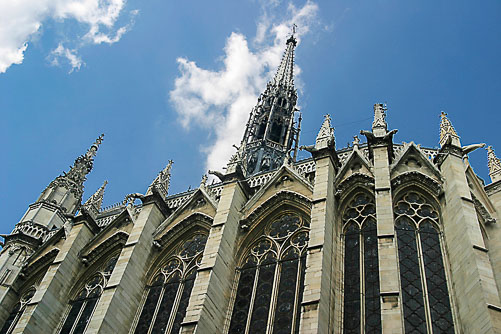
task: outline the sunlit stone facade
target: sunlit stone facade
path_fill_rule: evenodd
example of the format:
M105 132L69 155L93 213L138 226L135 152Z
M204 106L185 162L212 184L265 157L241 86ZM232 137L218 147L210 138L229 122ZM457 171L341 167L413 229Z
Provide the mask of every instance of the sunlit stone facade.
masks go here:
M440 125L439 149L424 148L413 143L395 143L386 121L386 106L374 104L374 120L370 131L362 131L347 148L337 148L330 117L326 115L314 144L299 148L300 119L297 115L293 73L295 37L289 39L280 67L251 112L241 144L223 172L211 171L216 181L210 184L204 175L198 188L177 194L168 194L172 165L171 160L143 194L128 194L123 201L105 209L101 207L106 183L82 205L83 185L102 139L102 135L68 172L56 178L29 209L5 240L0 256L0 333L404 333L501 333L501 229L498 222L501 209L501 162L489 146L488 161L492 183L485 185L468 163L468 153L485 145L462 146L457 133L444 113ZM312 157L297 161L297 149L307 150Z

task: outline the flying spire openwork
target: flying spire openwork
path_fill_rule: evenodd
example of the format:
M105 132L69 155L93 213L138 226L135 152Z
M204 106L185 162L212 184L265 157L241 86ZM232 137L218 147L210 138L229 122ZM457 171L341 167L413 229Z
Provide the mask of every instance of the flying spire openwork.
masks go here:
M488 161L489 175L490 177L492 182L497 182L495 181L501 180L501 161L496 155L491 145L487 147L488 155Z

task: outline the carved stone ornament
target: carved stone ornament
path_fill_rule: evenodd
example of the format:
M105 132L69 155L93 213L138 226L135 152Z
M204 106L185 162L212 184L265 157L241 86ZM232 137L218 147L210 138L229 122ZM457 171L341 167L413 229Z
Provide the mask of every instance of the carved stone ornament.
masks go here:
M176 235L187 229L192 228L197 225L203 229L208 231L213 222L213 218L205 214L199 213L198 212L190 215L175 225L162 235L158 237L157 236L153 242L156 249L159 250L163 248L167 244L169 240L174 240Z
M429 190L437 197L441 195L443 191L442 185L438 182L434 180L426 175L420 172L416 171L411 171L399 175L391 180L392 188L396 189L398 187L408 184L416 183L416 184L425 186Z
M297 204L307 210L311 210L312 203L310 199L298 193L290 191L280 191L271 197L265 202L258 207L243 219L239 223L241 231L247 231L256 220L260 217L270 208L272 208L278 205L282 205L287 203L292 204Z
M335 196L341 198L343 194L351 189L353 189L358 186L371 190L374 189L374 178L368 175L358 172L351 175L345 179L336 186Z
M475 208L477 212L482 218L486 225L487 224L496 223L496 219L492 217L488 211L485 207L472 192L471 194Z

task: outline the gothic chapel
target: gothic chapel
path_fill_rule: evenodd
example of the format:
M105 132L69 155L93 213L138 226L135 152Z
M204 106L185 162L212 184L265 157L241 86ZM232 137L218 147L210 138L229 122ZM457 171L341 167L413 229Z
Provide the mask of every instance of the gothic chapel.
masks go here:
M468 163L468 153L485 144L464 146L446 114L441 114L439 149L421 147L414 143L394 143L393 137L397 130L388 130L385 105L375 104L372 128L361 132L347 148L336 148L331 119L326 115L313 145L299 147L301 117L295 119L297 95L293 75L295 36L289 37L278 72L267 85L250 114L240 146L223 172L210 171L219 181L209 184L205 175L197 189L169 195L172 161L158 174L144 194L128 194L122 202L107 208L101 208L106 182L82 205L84 182L104 136L100 136L85 154L77 158L69 171L55 178L29 208L10 234L5 234L0 259L0 333L61 334L98 333L148 334L173 333L266 333L271 334L304 333L463 333L468 334L501 333L501 224L501 162L489 145L487 151L491 182L486 186ZM298 149L309 151L309 158L297 160Z

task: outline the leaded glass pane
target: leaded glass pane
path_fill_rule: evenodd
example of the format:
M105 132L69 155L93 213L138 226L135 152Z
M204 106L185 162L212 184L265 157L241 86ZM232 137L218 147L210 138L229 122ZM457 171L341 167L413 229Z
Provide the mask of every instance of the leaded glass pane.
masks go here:
M447 284L442 257L438 232L432 227L431 223L427 222L420 226L419 232L421 241L425 271L428 294L433 332L436 333L454 333L454 329L451 309L448 292Z
M426 324L420 267L417 250L416 237L416 232L413 223L406 216L402 216L397 222L396 227L397 234L398 250L400 270L400 278L401 282L404 314L405 333L426 333Z
M275 273L276 263L276 259L273 253L269 252L266 256L259 268L259 273L254 304L251 319L249 332L257 334L262 333L266 333L267 323L270 307L271 297Z
M173 305L177 294L178 288L180 284L180 276L177 272L168 282L164 287L164 292L156 318L153 328L153 333L164 333L166 329L170 316Z
M244 333L247 321L248 313L250 305L256 271L256 259L252 256L250 256L241 271L237 291L236 298L234 304L229 333Z
M301 302L303 297L304 287L304 282L306 266L306 254L303 254L300 259L300 268L299 287L299 291L298 295L296 308L295 323L295 332L293 333L299 333L300 320L301 308Z
M424 319L425 308L427 308L431 317L431 325L434 333L454 333L454 327L440 242L439 233L435 227L439 224L438 213L423 196L415 192L410 192L401 199L395 207L399 253L402 246L408 255L400 258L400 275L407 277L406 281L402 280L405 326L406 333L413 331L423 331L426 326L426 319ZM422 259L420 264L417 258L416 240L420 240ZM425 279L427 290L427 304L423 298L422 287ZM419 266L424 266L425 277L420 277ZM419 238L418 238L414 226L419 226ZM408 271L410 265L414 271Z
M180 332L181 324L184 318L193 286L196 275L196 271L192 270L186 279L184 283L183 291L181 297L178 307L173 326L171 332L173 334L177 334Z
M140 316L139 321L135 330L135 334L147 333L159 298L160 294L162 290L162 286L157 285L150 288L144 305Z
M245 333L246 329L248 333L298 333L301 298L304 288L305 252L308 241L308 223L295 214L286 213L273 220L264 228L264 232L250 247L244 265L240 271L240 277L236 291L236 295L231 318L229 333Z
M69 313L62 328L60 332L60 334L69 334L75 322L84 302L83 300L78 300L73 303Z
M378 246L376 221L372 219L366 223L362 229L364 244L364 263L365 285L365 333L381 333L380 290L378 260Z
M345 235L345 243L344 284L344 318L343 325L344 333L349 334L355 334L360 333L361 306L360 301L360 235L358 226L354 224L350 224L347 229Z
M273 333L280 334L292 333L292 322L294 314L295 300L299 260L298 255L294 248L291 248L286 255L286 260L281 263L280 279L277 298Z
M84 331L89 321L98 300L98 298L91 298L93 299L88 299L77 324L73 332L73 334L82 334Z

